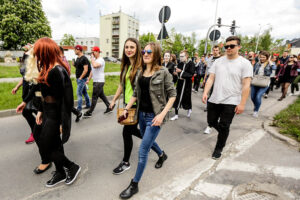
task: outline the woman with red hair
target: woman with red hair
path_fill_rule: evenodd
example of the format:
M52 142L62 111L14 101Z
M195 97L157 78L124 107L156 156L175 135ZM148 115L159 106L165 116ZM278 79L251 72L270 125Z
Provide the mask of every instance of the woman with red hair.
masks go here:
M52 187L64 181L67 184L72 184L75 180L81 169L80 166L70 161L64 154L63 145L68 139L70 135L71 123L71 112L73 105L73 93L72 84L68 74L69 74L69 70L66 65L62 60L60 56L60 50L58 45L54 41L49 38L42 38L37 40L34 46L34 55L37 60L37 66L39 73L37 80L40 84L43 101L36 118L36 123L41 126L41 131L39 140L39 149L42 154L47 156L49 160L55 163L56 170L53 176L46 184L47 187ZM60 137L60 125L62 125L62 140Z

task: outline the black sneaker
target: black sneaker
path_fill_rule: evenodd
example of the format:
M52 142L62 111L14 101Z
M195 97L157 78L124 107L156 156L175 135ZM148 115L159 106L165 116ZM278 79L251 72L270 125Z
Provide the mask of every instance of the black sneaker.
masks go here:
M75 122L79 122L82 117L82 112L80 110L79 113L76 118L75 121Z
M123 161L119 164L120 165L113 170L113 174L117 175L121 174L127 170L131 169L130 168L130 164L129 162L127 163Z
M155 169L156 167L157 169L162 167L165 160L167 160L168 157L167 156L163 150L163 155L159 157L159 158L155 165Z
M65 181L66 184L69 185L73 183L76 179L81 169L82 168L78 165L74 163L68 170L67 168L67 177Z
M92 113L88 111L86 112L85 112L83 116L84 118L88 118L92 117Z
M90 106L87 106L83 107L83 109L90 109L92 107Z
M111 110L108 106L106 110L104 113L105 114L107 114L112 112L112 108Z
M214 151L212 155L212 159L217 160L221 157L222 154L221 151L215 150Z
M66 181L66 177L67 178L65 173L60 173L62 172L55 171L52 178L48 181L47 180L46 187L52 187L62 182Z

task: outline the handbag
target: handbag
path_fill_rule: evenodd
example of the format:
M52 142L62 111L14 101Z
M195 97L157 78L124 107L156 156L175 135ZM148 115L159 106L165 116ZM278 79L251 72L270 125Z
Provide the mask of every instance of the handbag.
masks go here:
M128 109L127 114L127 118L123 120L119 121L119 119L123 114L124 108L120 108L119 106L120 102L120 98L118 101L117 110L117 117L118 123L120 123L122 125L133 125L137 124L138 121L136 117L135 119L136 112L136 108L132 108Z
M259 75L254 75L254 76L251 82L251 85L259 87L268 87L270 83L270 78L269 76ZM255 74L256 74L258 70L256 70Z

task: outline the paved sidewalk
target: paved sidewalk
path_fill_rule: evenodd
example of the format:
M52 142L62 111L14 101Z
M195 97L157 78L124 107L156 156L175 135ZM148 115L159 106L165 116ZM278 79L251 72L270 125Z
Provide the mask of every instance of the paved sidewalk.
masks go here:
M17 78L0 78L0 83L7 82L18 82L23 78L19 77ZM108 76L116 76L120 75L120 72L106 72L105 75ZM74 73L72 76L71 74L71 78L75 78L75 77Z

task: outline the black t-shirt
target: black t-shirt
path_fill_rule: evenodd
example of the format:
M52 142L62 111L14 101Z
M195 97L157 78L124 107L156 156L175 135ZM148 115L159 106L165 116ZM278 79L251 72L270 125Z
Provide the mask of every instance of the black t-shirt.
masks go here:
M84 68L84 65L88 65L88 71L84 77L82 78L87 78L89 75L91 70L91 66L89 60L84 56L80 56L82 57L78 57L75 62L76 72L76 78L79 78L83 72Z
M139 103L140 105L139 107L140 111L148 113L154 113L152 104L150 94L149 88L150 84L150 81L152 77L146 77L142 76L141 78L140 76L138 83L141 89L141 99Z

